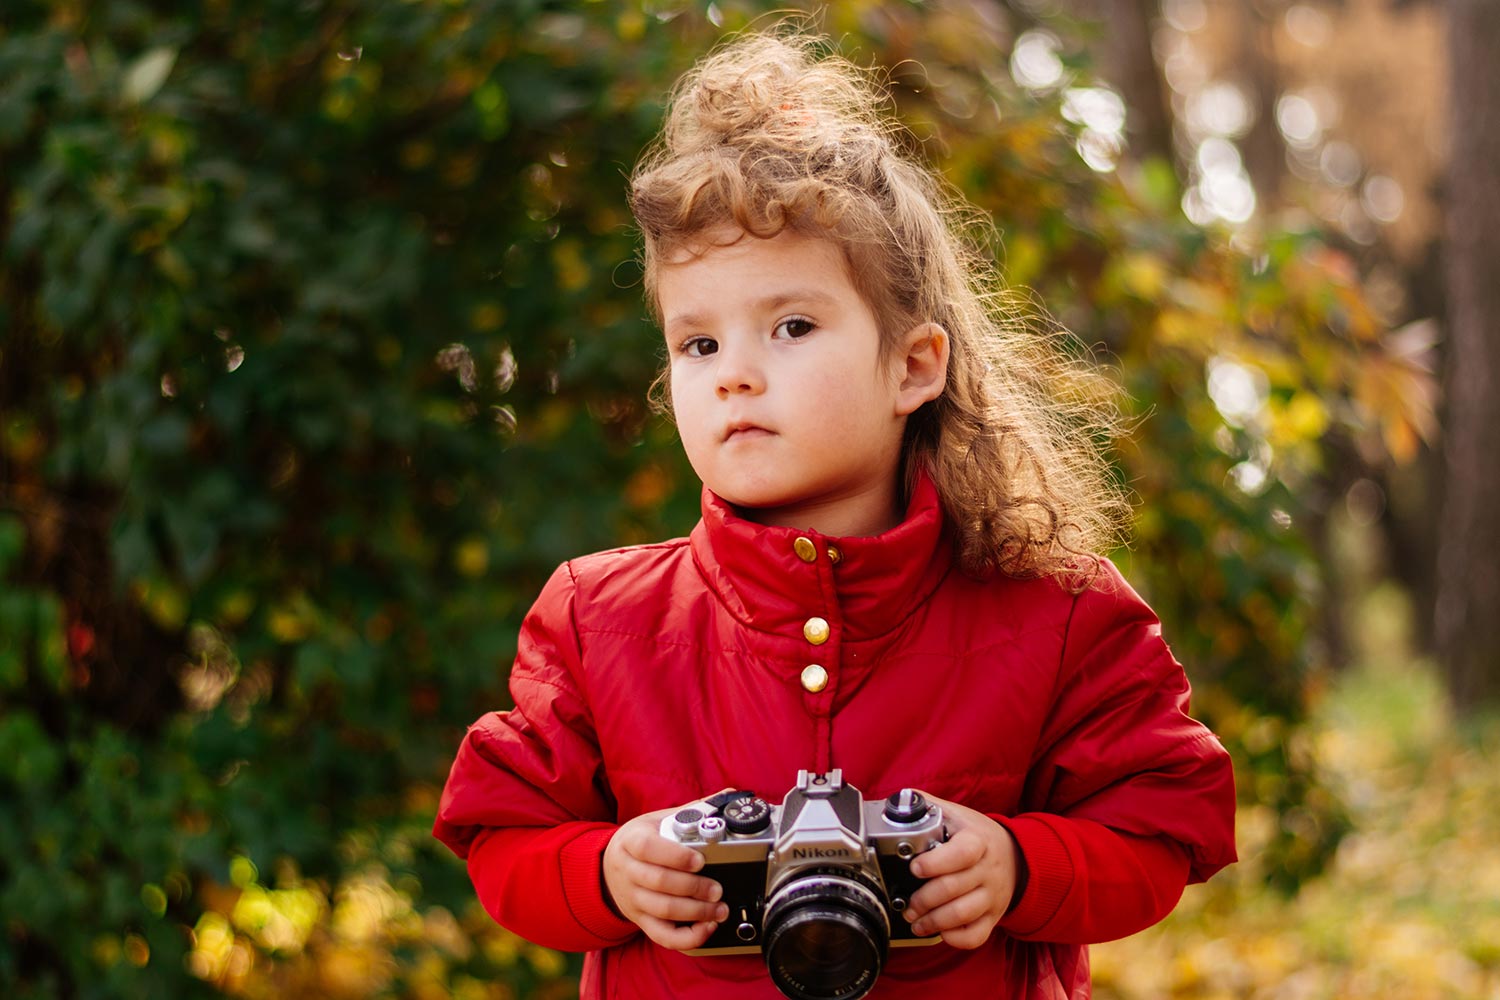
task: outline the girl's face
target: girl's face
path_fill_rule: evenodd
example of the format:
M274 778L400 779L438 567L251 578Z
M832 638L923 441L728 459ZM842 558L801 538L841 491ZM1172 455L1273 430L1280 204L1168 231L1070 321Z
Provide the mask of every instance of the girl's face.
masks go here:
M657 289L670 360L671 399L678 429L692 467L708 487L758 522L813 529L829 535L873 535L894 525L898 519L896 482L906 415L941 390L913 394L904 349L883 360L876 318L849 280L842 254L834 243L785 232L769 240L747 237L720 247L734 231L710 232L698 255L682 253L661 265Z

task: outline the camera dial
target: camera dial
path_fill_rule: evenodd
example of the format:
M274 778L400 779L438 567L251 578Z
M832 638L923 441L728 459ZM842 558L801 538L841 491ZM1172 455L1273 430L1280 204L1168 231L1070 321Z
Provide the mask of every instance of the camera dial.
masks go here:
M924 796L914 789L905 788L893 794L886 800L883 811L884 818L893 824L907 825L920 822L927 817L930 808Z
M730 832L739 835L752 835L761 833L770 827L771 819L771 807L766 801L758 797L738 799L726 805L723 810L723 818Z

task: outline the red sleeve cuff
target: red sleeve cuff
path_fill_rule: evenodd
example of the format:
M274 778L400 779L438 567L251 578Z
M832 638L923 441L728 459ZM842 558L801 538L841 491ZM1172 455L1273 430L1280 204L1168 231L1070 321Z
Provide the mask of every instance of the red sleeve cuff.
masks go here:
M601 938L616 942L625 940L638 930L636 925L613 912L605 898L601 869L603 851L618 827L609 826L588 830L565 844L560 851L560 865L564 895L572 915L585 930Z
M1022 937L1037 933L1056 916L1073 884L1075 876L1074 864L1065 844L1057 832L1044 820L1030 816L1004 817L993 817L1012 834L1028 869L1029 877L1022 896L1000 922L999 926L1011 934Z

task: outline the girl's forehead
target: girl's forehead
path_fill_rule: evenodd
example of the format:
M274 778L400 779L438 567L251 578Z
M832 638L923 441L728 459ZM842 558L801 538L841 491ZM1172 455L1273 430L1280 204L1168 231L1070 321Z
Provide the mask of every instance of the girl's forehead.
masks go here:
M684 272L726 266L753 269L769 274L780 271L797 272L812 268L825 272L832 271L847 280L849 276L848 262L840 246L832 239L804 234L788 229L768 238L755 236L737 228L725 226L677 241L663 251L658 260L660 277L670 280L668 276L681 277Z
M676 236L669 242L664 241L659 260L663 266L680 266L697 260L716 250L735 246L754 238L737 227L724 225L705 230Z

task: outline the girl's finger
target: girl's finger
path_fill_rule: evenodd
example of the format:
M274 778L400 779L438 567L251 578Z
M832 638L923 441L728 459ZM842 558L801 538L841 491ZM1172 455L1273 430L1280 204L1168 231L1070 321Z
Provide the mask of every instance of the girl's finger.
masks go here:
M980 871L975 868L969 868L931 880L913 895L905 915L910 921L918 919L928 912L959 898L981 887L983 883Z
M701 946L713 932L717 925L709 920L687 925L680 925L648 915L642 915L637 922L650 939L667 948L679 951L686 951Z
M918 877L930 879L971 868L980 860L984 852L984 842L971 831L960 830L947 841L913 859L910 870Z
M921 936L955 930L989 915L991 908L990 894L982 891L972 891L942 904L919 918L912 926L913 932Z
M983 919L963 926L942 932L942 941L952 947L963 949L972 949L980 947L987 941L993 928L994 924Z
M709 922L716 923L728 917L728 910L725 904L643 890L636 892L635 901L638 910L648 916L677 923L694 922Z
M717 901L723 893L718 883L711 879L678 870L636 860L631 866L631 878L636 885L668 895L711 901Z
M627 843L627 849L638 860L663 867L686 872L694 872L700 869L704 863L703 857L699 852L661 837L659 833L653 831L645 836Z

